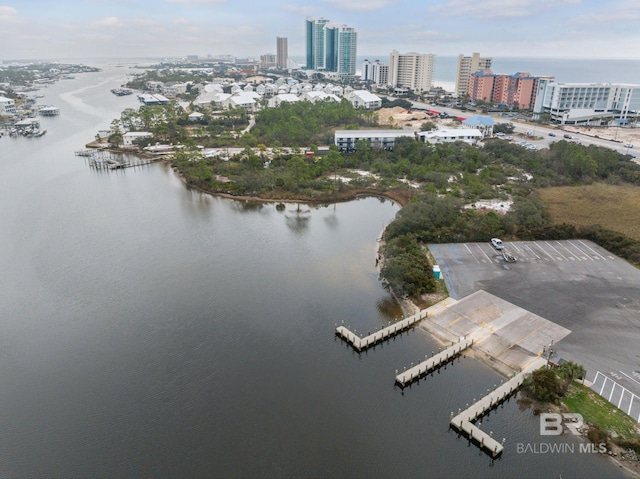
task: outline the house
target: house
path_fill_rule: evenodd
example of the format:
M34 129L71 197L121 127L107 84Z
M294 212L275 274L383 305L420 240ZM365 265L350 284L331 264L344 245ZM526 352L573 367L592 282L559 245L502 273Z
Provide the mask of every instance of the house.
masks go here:
M355 108L363 108L369 110L377 109L381 107L382 103L381 99L376 95L366 90L357 90L350 93L345 93L345 97L352 103Z
M150 132L128 132L123 135L123 148L135 148L136 146L134 143L135 140L142 138L152 138L154 135Z
M493 129L495 122L491 117L479 115L474 115L473 117L466 119L462 121L462 125L468 128L480 130L483 135L483 138L487 138L493 136Z
M0 96L0 115L11 115L16 114L15 101L7 97Z
M477 129L438 129L436 130L420 132L418 134L421 141L432 144L445 143L449 143L457 141L462 141L471 144L476 144L484 137L481 131Z
M205 115L199 112L194 112L188 115L188 117L189 121L196 122L201 120L204 116Z
M163 93L169 95L174 96L187 93L188 83L175 83L173 84L165 85L163 89Z
M170 103L169 99L159 94L142 94L138 96L139 100L146 105L166 105Z
M338 102L342 101L335 95L330 94L322 91L309 91L302 94L299 99L305 101L309 101L313 103L320 101L334 101Z
M213 105L218 108L221 108L226 101L231 95L226 93L215 91L204 92L200 94L194 101L195 105L205 106L209 106Z
M284 94L279 94L269 99L268 106L272 108L280 106L283 102L294 103L300 100L296 95L288 93Z
M232 95L224 102L224 106L229 109L239 108L243 108L249 111L255 110L256 102L252 95L240 93L238 94Z

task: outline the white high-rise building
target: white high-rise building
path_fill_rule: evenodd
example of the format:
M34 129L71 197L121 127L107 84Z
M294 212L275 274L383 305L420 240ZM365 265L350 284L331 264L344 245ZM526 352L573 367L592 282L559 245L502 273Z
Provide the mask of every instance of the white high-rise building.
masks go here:
M433 68L435 58L435 54L425 54L413 53L401 54L395 50L390 53L388 71L388 84L394 87L406 88L418 92L426 91L430 90L432 86Z
M479 53L474 52L470 58L461 54L458 57L458 64L456 77L455 92L458 96L470 93L469 92L469 87L471 83L471 78L472 74L480 70L491 70L492 58L481 58Z
M377 60L373 63L365 59L363 62L361 79L364 81L370 81L375 84L388 84L388 76L389 66L381 64L379 60Z
M587 83L558 83L551 81L539 82L536 101L534 107L534 113L549 113L552 121L563 124L597 123L602 119L614 119L620 123L635 121L640 114L640 85L635 84Z

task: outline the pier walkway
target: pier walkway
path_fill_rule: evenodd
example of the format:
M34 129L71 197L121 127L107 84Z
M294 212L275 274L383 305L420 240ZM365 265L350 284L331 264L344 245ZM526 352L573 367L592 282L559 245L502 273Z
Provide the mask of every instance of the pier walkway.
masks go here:
M519 373L487 395L451 419L450 424L453 428L465 434L472 440L478 443L480 447L490 454L494 458L498 456L502 453L504 448L503 444L492 438L491 435L483 431L472 422L483 416L485 413L494 408L511 395L521 386L526 376L538 368L542 367L546 364L546 360L542 358L535 358L523 371Z
M364 337L359 337L356 333L343 325L336 326L335 334L343 339L353 347L356 351L360 352L387 339L405 331L435 312L441 310L447 306L447 303L453 304L457 302L449 297L447 299L400 321L394 323L386 327Z
M460 338L458 342L415 366L401 373L396 375L396 383L403 387L404 387L411 383L415 380L439 367L439 366L460 354L460 353L473 345L473 339Z

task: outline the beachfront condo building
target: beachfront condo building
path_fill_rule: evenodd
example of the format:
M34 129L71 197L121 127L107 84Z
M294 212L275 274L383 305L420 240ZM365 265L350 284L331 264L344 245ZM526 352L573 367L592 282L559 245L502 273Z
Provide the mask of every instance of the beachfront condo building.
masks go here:
M483 101L498 106L505 106L527 110L533 110L535 103L538 90L538 84L541 79L552 79L552 77L543 77L535 76L527 72L518 72L512 75L500 74L496 74L487 68L476 72L471 75L468 92L469 99L473 101Z
M395 88L405 88L417 92L429 91L432 86L433 69L435 58L435 54L425 54L413 53L401 54L395 50L390 53L388 69L388 84Z
M596 124L607 123L613 119L618 124L636 123L640 114L640 85L634 84L588 83L558 83L551 80L539 82L537 96L533 112L549 114L552 122L563 124Z
M364 81L369 81L377 85L384 85L388 84L388 78L389 66L381 64L379 60L375 60L372 64L369 60L365 59L363 62L362 68L361 79Z
M307 59L306 68L310 70L332 72L336 73L340 76L353 77L356 71L357 41L357 32L355 28L340 24L333 23L323 18L307 17L306 22L306 55Z
M288 66L288 38L284 37L276 37L276 65L278 69L286 69Z
M492 58L488 58L480 57L480 53L474 52L471 57L461 54L458 56L458 60L456 77L455 90L456 95L460 96L468 93L472 74L480 70L491 70Z

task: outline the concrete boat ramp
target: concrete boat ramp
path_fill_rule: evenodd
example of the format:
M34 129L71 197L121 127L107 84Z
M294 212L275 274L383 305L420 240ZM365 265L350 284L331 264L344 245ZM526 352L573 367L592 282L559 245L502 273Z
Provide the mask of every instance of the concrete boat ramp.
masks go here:
M362 338L343 325L336 327L335 333L359 352L417 325L451 345L430 358L426 358L399 373L396 371L396 384L403 388L450 361L470 348L478 358L512 378L463 411L459 410L457 415L451 414L450 426L467 437L493 458L498 457L504 449L504 438L501 444L473 423L516 392L528 374L546 364L542 356L545 347L566 337L571 331L486 292L481 290L457 301L451 298Z

